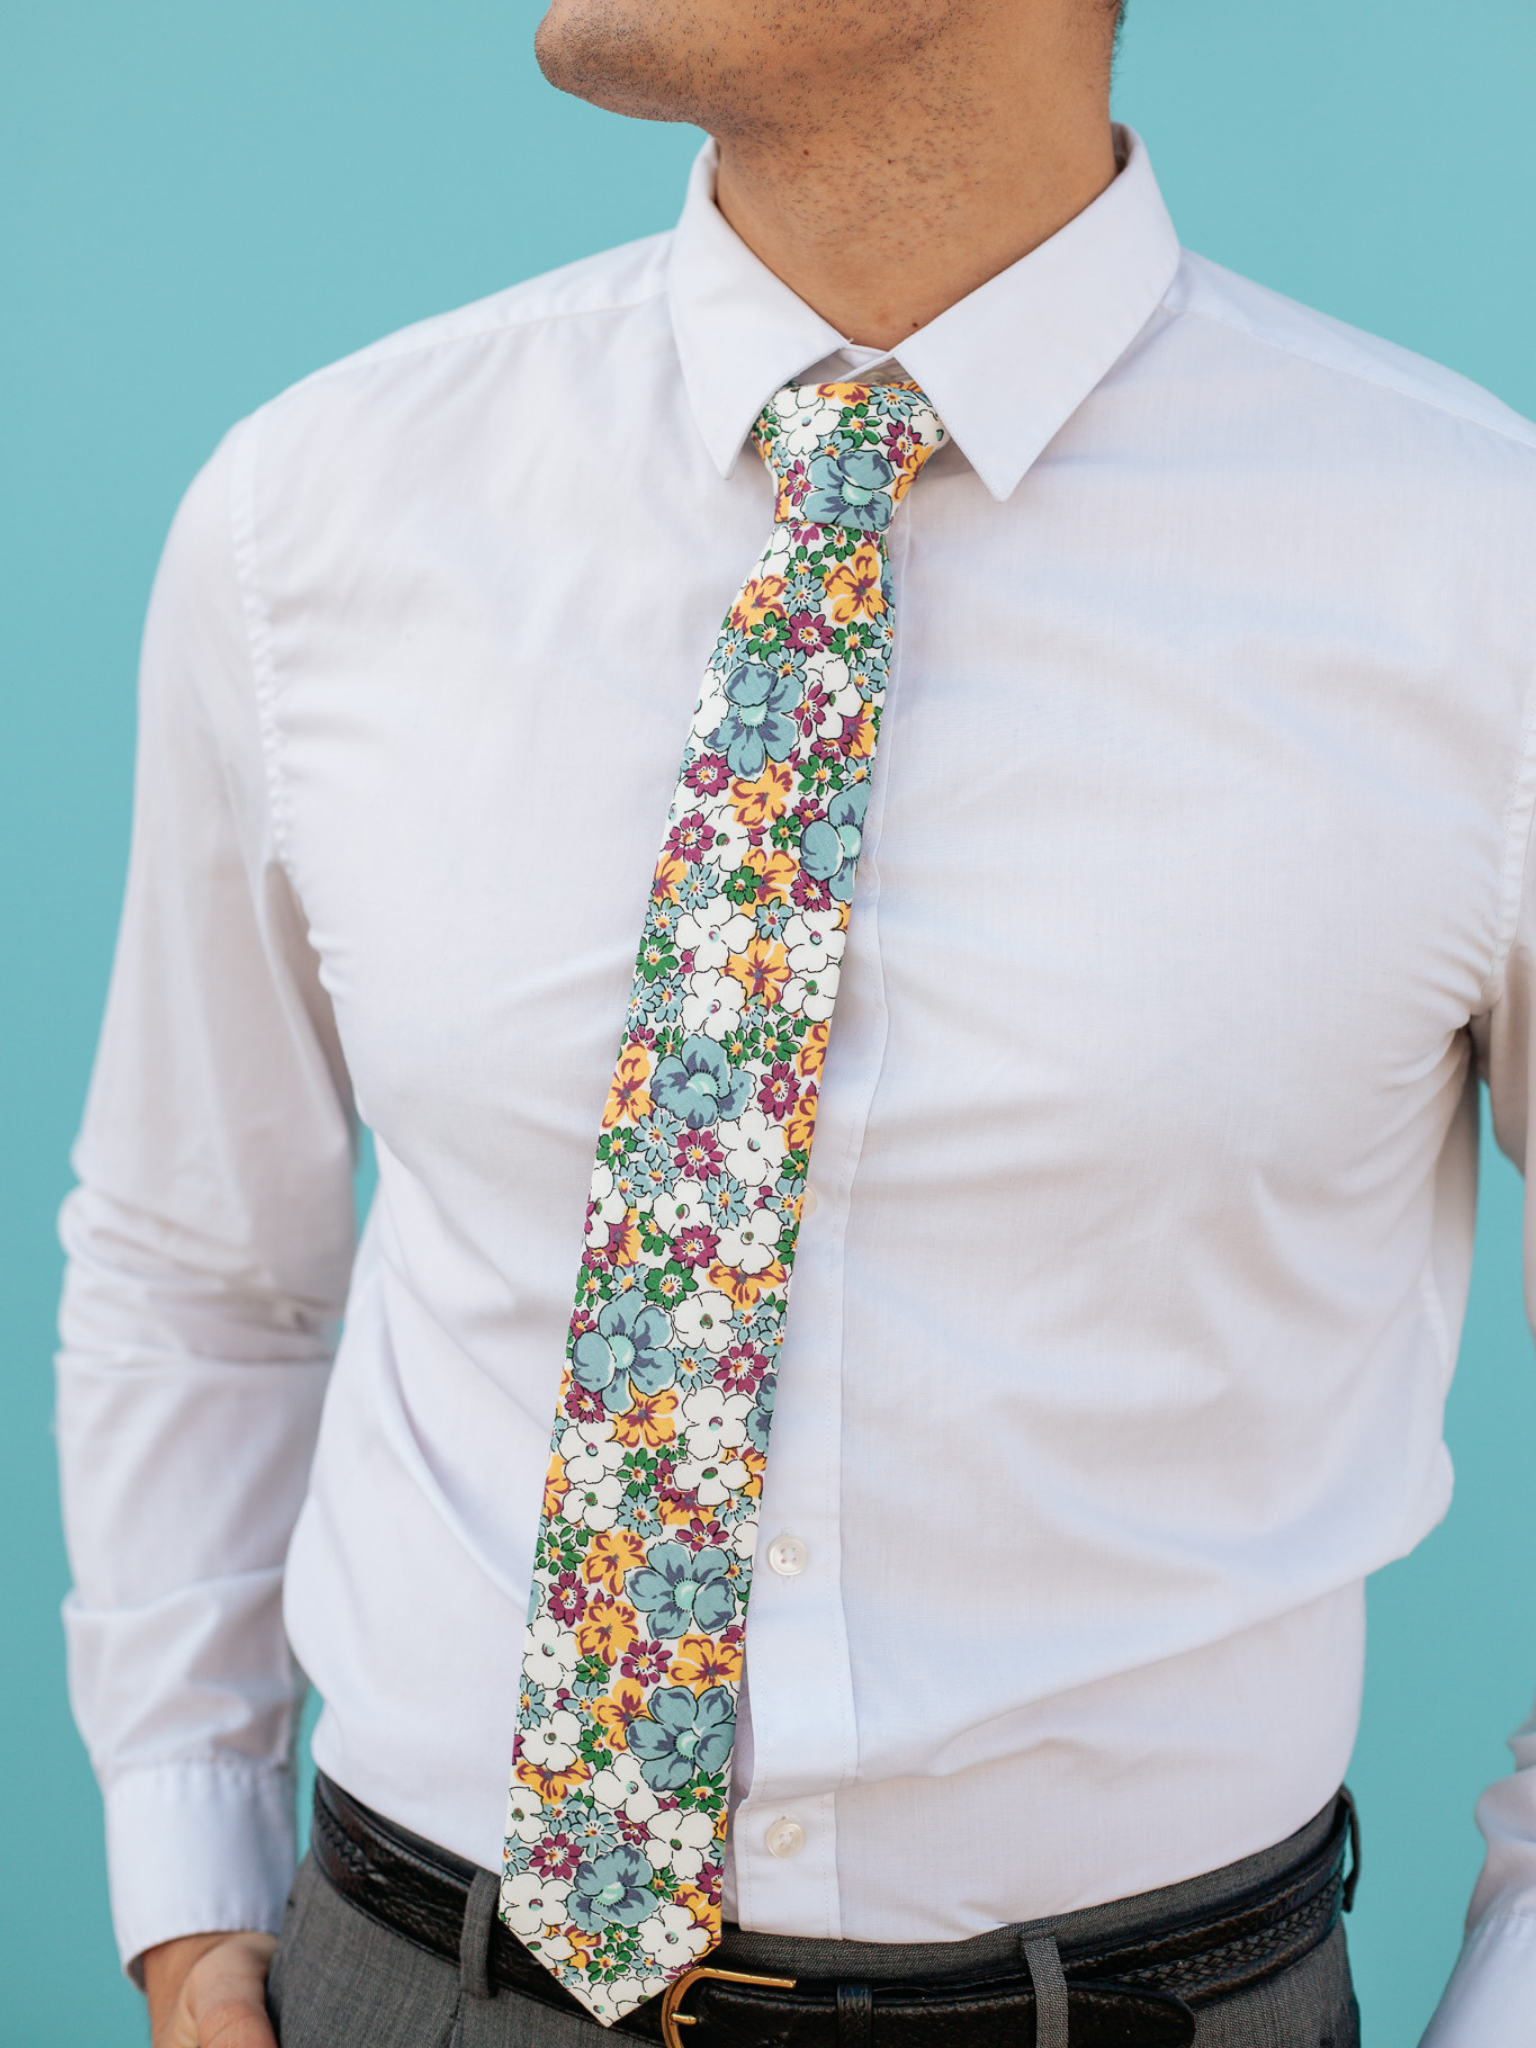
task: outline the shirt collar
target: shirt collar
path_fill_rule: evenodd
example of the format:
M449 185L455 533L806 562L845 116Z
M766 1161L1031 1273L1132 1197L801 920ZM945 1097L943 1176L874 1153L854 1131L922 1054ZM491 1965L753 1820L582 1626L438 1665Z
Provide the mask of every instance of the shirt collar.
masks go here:
M1116 131L1124 166L1109 188L1056 235L917 331L895 352L907 374L918 381L993 498L1005 500L1046 445L1117 361L1160 303L1179 265L1179 244L1143 145L1131 130ZM730 476L760 409L773 392L847 341L759 260L736 235L713 202L717 154L711 140L695 161L670 257L669 293L675 338L693 414L720 474Z

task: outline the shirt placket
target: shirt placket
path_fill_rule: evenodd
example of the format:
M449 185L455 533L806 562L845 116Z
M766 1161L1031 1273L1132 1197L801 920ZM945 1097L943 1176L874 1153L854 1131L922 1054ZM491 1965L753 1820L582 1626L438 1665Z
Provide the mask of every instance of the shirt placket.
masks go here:
M855 1179L884 1059L888 1022L879 933L880 849L899 710L901 655L901 597L908 542L904 519L889 540L897 623L876 773L864 829L851 925L825 1073L780 1373L746 1634L753 1760L750 1787L733 1815L731 1831L737 1909L741 1924L760 1931L842 1937L836 1844L836 1793L857 1776L858 1729L842 1583L842 1420L845 1354L846 1244Z

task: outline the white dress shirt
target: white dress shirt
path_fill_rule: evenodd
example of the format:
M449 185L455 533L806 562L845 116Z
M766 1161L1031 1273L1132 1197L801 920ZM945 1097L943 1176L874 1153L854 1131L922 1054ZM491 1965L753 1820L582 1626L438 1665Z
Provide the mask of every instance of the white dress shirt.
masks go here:
M897 652L811 1169L751 1600L727 1905L747 1927L828 1937L941 1940L1178 1881L1284 1838L1334 1793L1357 1728L1365 1575L1407 1551L1444 1512L1452 1480L1440 1432L1473 1246L1477 1072L1488 1075L1501 1143L1524 1150L1536 908L1523 871L1536 785L1527 742L1536 649L1536 431L1465 381L1181 253L1139 143L1118 180L1059 235L915 334L899 352L952 433L895 522ZM295 1657L327 1702L314 1744L320 1766L382 1813L484 1866L498 1863L532 1550L594 1146L681 741L721 616L768 532L773 491L746 437L764 399L847 342L756 260L715 210L706 149L677 228L411 329L305 381L233 431L188 495L169 543L147 626L136 830L122 940L70 1203L60 1425L76 1586L67 1606L75 1703L103 1782L123 1954L190 1929L276 1923L290 1870ZM1439 2043L1507 2048L1536 1999L1536 1762L1485 1797L1492 1852ZM353 1113L376 1133L379 1191L353 1259Z

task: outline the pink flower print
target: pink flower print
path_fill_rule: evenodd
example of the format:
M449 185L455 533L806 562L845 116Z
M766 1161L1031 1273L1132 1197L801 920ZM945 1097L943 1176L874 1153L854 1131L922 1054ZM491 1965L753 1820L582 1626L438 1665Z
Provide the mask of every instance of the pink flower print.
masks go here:
M793 901L799 909L815 912L826 912L831 906L832 899L829 882L815 879L807 874L802 865L797 867L791 891Z
M817 613L809 611L799 611L790 615L788 637L791 647L809 654L817 653L830 644L832 639L832 625Z
M686 862L695 863L701 860L706 850L713 842L713 828L707 825L702 813L694 812L680 820L669 833L666 844L668 853Z
M717 1178L725 1171L724 1155L717 1139L712 1131L706 1129L698 1131L685 1130L677 1143L675 1157L686 1178L701 1181Z
M596 1422L605 1419L606 1411L600 1393L585 1389L572 1377L565 1393L564 1414L574 1422Z
M722 755L706 753L699 756L686 771L684 779L688 787L700 796L713 796L723 794L728 787L731 778L728 764Z
M576 1574L571 1571L560 1574L548 1590L547 1600L548 1611L564 1625L571 1626L579 1620L586 1606L587 1594Z
M530 1867L542 1878L572 1879L581 1860L579 1848L567 1835L554 1833L543 1837L535 1846L530 1857Z
M778 1062L772 1067L760 1086L757 1099L765 1113L782 1121L793 1108L798 1096L798 1086L791 1067L787 1062Z
M750 1344L731 1345L719 1359L715 1373L716 1384L725 1392L754 1396L768 1365L766 1355Z
M719 1243L718 1234L705 1223L689 1225L672 1240L672 1256L678 1263L696 1268L709 1266L718 1255Z
M651 1685L666 1677L670 1669L672 1654L670 1645L662 1643L641 1642L636 1644L622 1657L620 1667L622 1674L638 1681L643 1685Z

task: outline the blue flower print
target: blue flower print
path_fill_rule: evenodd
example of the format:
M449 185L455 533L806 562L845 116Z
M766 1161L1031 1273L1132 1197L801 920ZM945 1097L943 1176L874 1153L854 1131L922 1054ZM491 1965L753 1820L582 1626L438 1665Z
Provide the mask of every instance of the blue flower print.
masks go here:
M565 1908L571 1922L586 1933L594 1933L610 1922L635 1927L654 1911L658 1901L648 1882L654 1873L649 1859L638 1849L627 1845L579 1865Z
M743 663L732 671L724 685L729 711L705 743L711 752L724 753L732 775L752 780L761 775L768 760L783 761L793 750L797 730L790 714L798 708L803 691L798 677L778 674L759 663Z
M698 1033L685 1040L678 1055L664 1057L657 1067L651 1083L653 1100L681 1120L692 1131L718 1121L732 1121L740 1115L749 1098L752 1084L749 1075L732 1072L728 1059L716 1041Z
M619 1823L613 1813L596 1805L591 1799L578 1797L567 1802L562 1812L562 1830L584 1857L594 1858L606 1855L619 1846Z
M728 1689L714 1686L696 1697L687 1686L659 1690L650 1702L651 1718L634 1721L628 1731L629 1750L639 1761L641 1773L653 1790L667 1792L677 1791L698 1775L716 1773L730 1757L734 1730L735 1709Z
M802 839L801 859L803 868L812 879L829 883L831 896L840 901L851 900L870 786L867 780L856 784L832 797L826 820L816 820L805 827Z
M740 1224L749 1212L751 1204L745 1186L738 1180L725 1176L712 1183L709 1191L715 1222L722 1228L729 1228Z
M758 1391L756 1404L746 1419L746 1431L755 1448L761 1453L767 1454L775 1397L775 1379L770 1376L765 1378Z
M805 520L824 525L843 525L862 530L883 530L890 522L893 506L889 491L895 473L889 461L875 449L861 447L849 451L818 454L809 462L808 477L811 488L800 514Z
M576 1339L572 1352L573 1376L582 1387L600 1394L608 1410L623 1411L631 1405L630 1382L645 1396L660 1392L675 1376L675 1364L668 1347L672 1335L670 1322L664 1311L631 1292L610 1302L601 1310L596 1331L587 1331Z
M736 1610L736 1592L726 1575L731 1567L727 1555L709 1548L695 1555L679 1542L656 1545L649 1552L648 1567L629 1572L625 1592L634 1607L647 1614L652 1635L658 1639L676 1639L698 1628L712 1634L723 1627Z

